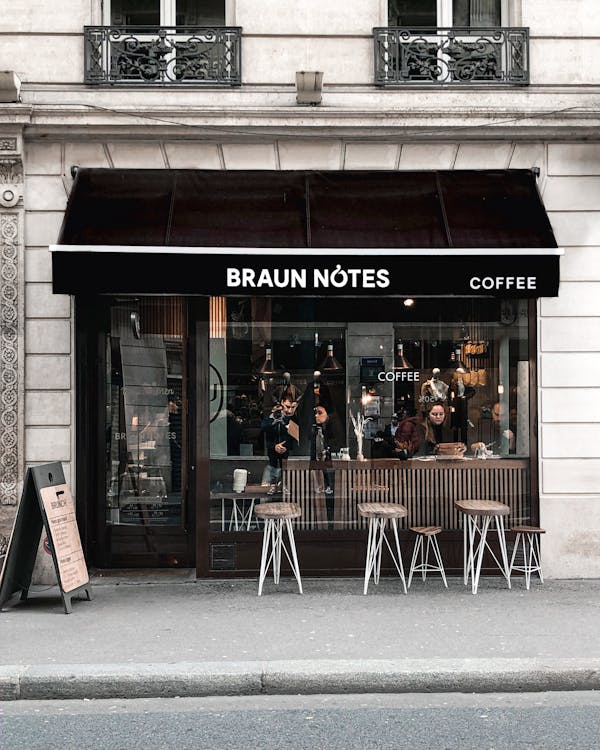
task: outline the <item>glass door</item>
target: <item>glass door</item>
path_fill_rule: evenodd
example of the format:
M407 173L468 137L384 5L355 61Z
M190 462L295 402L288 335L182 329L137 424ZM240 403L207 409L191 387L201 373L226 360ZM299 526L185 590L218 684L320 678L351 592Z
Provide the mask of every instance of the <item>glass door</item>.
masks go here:
M105 439L104 514L105 536L108 540L108 556L111 566L154 566L167 567L188 566L192 563L190 515L186 490L187 482L186 318L184 300L174 297L115 300L109 307L109 329L105 334Z

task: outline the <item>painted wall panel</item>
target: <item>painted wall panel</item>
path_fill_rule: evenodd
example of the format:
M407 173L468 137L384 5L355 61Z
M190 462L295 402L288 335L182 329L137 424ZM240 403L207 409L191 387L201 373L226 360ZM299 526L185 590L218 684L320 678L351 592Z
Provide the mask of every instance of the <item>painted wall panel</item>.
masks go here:
M542 387L557 387L596 388L600 382L600 353L541 353L540 358L540 383Z
M542 426L541 435L541 451L543 459L552 458L589 458L600 459L600 422L593 424L546 424ZM590 420L598 419L598 413L590 409ZM600 490L600 475L599 478L599 492Z
M0 46L0 69L15 71L23 83L50 83L54 84L75 83L83 83L84 68L83 63L83 28L81 25L79 35L38 35L34 37L20 36L3 36Z
M45 392L31 391L26 393L25 406L25 421L28 426L37 425L69 425L71 421L71 395L67 392Z
M589 422L593 419L598 419L591 408L591 404L600 404L600 383L598 388L581 389L575 388L544 388L541 393L541 418L544 423L561 422L568 423Z
M542 491L546 494L550 493L566 495L573 494L593 494L597 496L600 490L599 480L600 476L600 459L591 458L587 459L577 459L546 459L541 462L542 468ZM565 505L565 517L569 517L569 511ZM578 520L581 528L581 519Z
M534 37L530 38L530 80L533 85L563 85L567 86L584 85L592 85L600 82L600 71L595 63L600 51L600 39L588 38L560 39L562 38L542 39Z
M600 211L600 176L573 176L571 177L548 177L545 182L543 194L544 204L547 210L574 211L582 210L587 211Z
M571 318L545 318L541 320L541 351L570 352L600 351L600 317L592 318L573 317Z
M545 578L567 578L600 577L600 496L586 498L565 495L558 497L543 497L540 502L540 520L547 533L542 537L542 562ZM582 527L582 519L586 520Z
M56 295L52 293L52 285L44 283L26 284L25 295L25 313L28 318L69 318L71 311L71 297L68 295Z
M564 211L550 211L549 216L558 246L584 246L589 245L596 246L600 245L600 216L599 212L583 211L576 212Z
M550 37L561 36L600 36L600 16L598 4L590 0L526 0L521 3L522 11L522 25L531 27L533 33Z
M66 389L70 388L71 382L71 360L69 356L45 355L27 355L25 361L25 385L26 389L38 390L49 390Z
M319 0L305 0L301 3L286 3L285 10L282 9L281 0L244 0L237 3L235 20L236 24L242 26L245 34L301 34L312 35L335 34L355 34L370 35L373 26L381 25L378 4L372 0L355 0L349 5L330 0L326 2Z
M600 247L571 247L565 248L565 252L560 261L560 277L562 281L600 281Z
M295 105L295 72L305 70L318 70L323 72L323 87L333 83L362 84L371 85L373 81L373 38L323 38L273 37L250 37L243 40L244 49L243 82L250 83L290 85L290 105ZM323 104L328 103L324 94Z
M590 143L548 143L548 175L600 175L600 141Z
M25 460L31 462L40 461L44 462L70 460L70 431L68 428L52 427L33 427L31 428L26 428L26 447Z
M26 352L30 354L40 354L44 353L53 354L59 353L64 354L70 353L71 347L71 333L70 320L67 319L63 320L27 320L25 330Z
M600 282L569 282L563 281L560 285L558 297L543 298L541 304L541 312L543 316L569 316L573 317L600 316ZM600 332L600 319L597 325Z

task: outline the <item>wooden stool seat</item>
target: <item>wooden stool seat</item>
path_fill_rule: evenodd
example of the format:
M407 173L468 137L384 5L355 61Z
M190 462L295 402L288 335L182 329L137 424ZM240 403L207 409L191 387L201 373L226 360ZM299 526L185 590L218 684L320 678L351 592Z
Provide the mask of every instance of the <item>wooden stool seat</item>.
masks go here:
M458 500L454 502L455 508L468 515L487 516L502 516L510 514L510 508L507 504L491 500L480 500L469 499L465 500Z
M422 580L425 581L427 572L440 572L445 587L447 588L447 582L438 543L436 536L442 531L442 526L424 526L422 527L410 527L410 530L414 532L417 536L415 541L407 586L410 587L414 573L420 572L422 576ZM437 564L429 563L429 553L431 547ZM416 563L419 557L420 552L420 563ZM423 545L426 538L427 544Z
M442 532L442 526L427 526L425 527L410 527L410 530L418 534L425 536L434 536Z
M477 593L484 551L487 548L507 581L508 588L511 589L510 572L506 543L504 517L510 515L510 505L498 501L483 499L463 499L454 501L454 507L464 514L463 525L463 574L465 586L471 576L472 590L473 595ZM492 520L494 520L496 528L501 555L501 561L499 561L487 542L487 533Z
M511 529L512 531L518 533L527 533L542 534L546 533L544 529L536 526L522 525L512 526Z
M364 518L382 518L386 519L407 517L408 513L406 506L396 503L366 502L357 504L359 515Z
M285 554L291 567L298 584L300 594L303 593L293 531L292 519L301 517L301 508L297 503L278 502L259 503L255 508L255 516L264 519L264 527L258 593L261 597L264 582L269 567L272 562L274 582L278 585L280 578L281 555L282 549ZM287 532L289 544L289 553L283 541L283 533L284 525Z
M368 535L364 585L363 594L367 594L369 580L372 573L375 584L379 583L383 542L385 542L402 582L404 593L407 594L407 589L398 534L398 519L409 515L406 507L398 503L362 502L357 504L358 513L363 518L368 519ZM395 543L395 552L392 548L385 534L385 529L388 521L392 527Z
M295 503L281 502L268 502L255 505L254 511L254 515L264 519L267 518L297 518L301 516L301 509L299 505Z
M516 533L516 537L510 564L510 572L515 571L523 572L525 576L526 589L530 590L531 574L537 572L541 583L543 583L543 577L541 563L540 535L546 533L544 529L536 526L526 525L518 525L511 528ZM522 543L523 561L523 565L515 565L515 560L520 542Z

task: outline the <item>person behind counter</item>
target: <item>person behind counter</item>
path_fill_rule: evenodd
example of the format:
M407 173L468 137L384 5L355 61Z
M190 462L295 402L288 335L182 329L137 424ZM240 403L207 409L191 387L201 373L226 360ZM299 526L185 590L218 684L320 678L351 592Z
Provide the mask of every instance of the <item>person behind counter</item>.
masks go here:
M493 439L494 443L493 447L501 454L506 454L515 451L515 414L513 410L509 411L505 403L499 401L494 403L491 410L491 414L493 422Z
M289 425L295 410L295 404L290 397L284 397L281 401L275 404L270 414L261 421L261 431L265 434L268 459L268 478L270 486L267 494L274 494L281 484L282 466L282 460L287 458L293 445L293 439L289 432Z
M312 430L311 449L311 460L330 462L333 452L338 452L341 445L340 437L341 433L334 413L328 410L328 405L320 402L314 409L314 422ZM322 471L324 485L323 490L326 496L326 509L329 528L333 528L334 514L334 483L335 473L333 469L327 468Z
M434 454L438 443L451 442L450 431L446 425L447 419L447 408L445 402L440 401L424 405L421 415L407 418L400 423L394 437L394 455L400 455L403 450L408 450L409 456L430 455Z

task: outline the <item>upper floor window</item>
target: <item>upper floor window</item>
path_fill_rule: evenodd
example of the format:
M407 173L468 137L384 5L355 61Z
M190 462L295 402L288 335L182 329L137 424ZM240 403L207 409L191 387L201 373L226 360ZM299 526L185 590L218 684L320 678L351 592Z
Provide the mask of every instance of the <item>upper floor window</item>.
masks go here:
M216 26L225 25L225 0L111 0L109 10L109 24L114 25L141 25Z
M495 85L504 84L525 84L529 82L528 29L512 27L507 22L516 17L515 0L388 0L388 27L375 28L375 81L377 85L392 86L419 83Z
M390 26L414 27L481 27L500 26L502 21L502 0L389 0L388 13L388 22Z
M93 85L136 84L169 84L203 86L239 86L241 82L241 27L225 27L226 0L109 0L104 7L103 26L85 27L85 82Z

